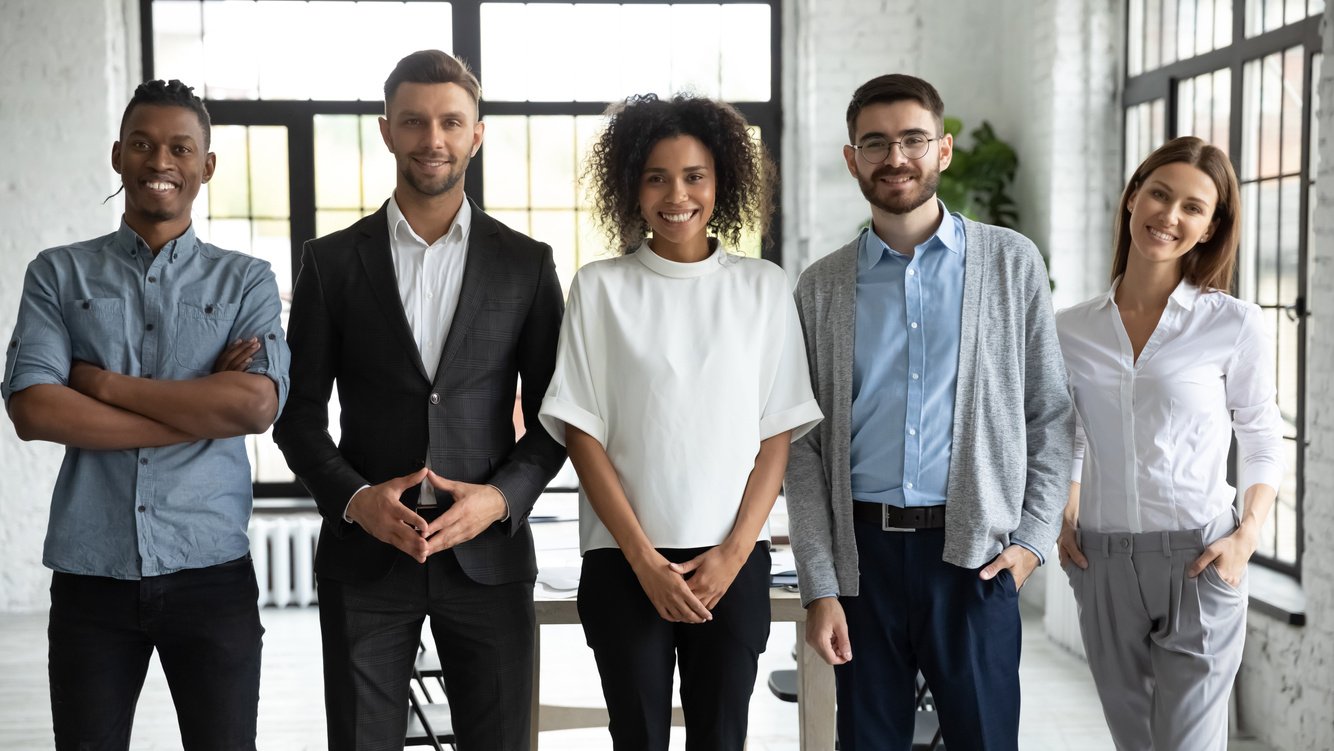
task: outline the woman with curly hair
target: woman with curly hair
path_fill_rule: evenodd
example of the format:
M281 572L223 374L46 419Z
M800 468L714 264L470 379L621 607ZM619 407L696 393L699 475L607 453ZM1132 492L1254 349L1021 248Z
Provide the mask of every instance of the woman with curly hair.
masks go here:
M565 443L580 479L580 542L583 561L578 607L588 643L597 657L615 749L666 749L671 721L673 667L679 661L687 749L743 749L757 662L769 633L767 518L781 485L790 443L822 419L811 390L802 336L785 273L772 263L728 253L746 226L764 229L771 216L774 184L772 164L736 109L714 100L685 96L664 100L646 94L610 107L607 126L595 142L587 169L599 218L621 255L584 266L571 286L553 377L542 406L541 421L550 434Z

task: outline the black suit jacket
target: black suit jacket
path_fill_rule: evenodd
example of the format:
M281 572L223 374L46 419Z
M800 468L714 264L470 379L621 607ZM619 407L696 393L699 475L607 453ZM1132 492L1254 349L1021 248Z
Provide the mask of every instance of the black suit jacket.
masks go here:
M564 461L565 449L545 432L537 417L553 368L564 303L550 247L514 231L474 207L459 302L433 382L428 378L402 306L390 250L387 204L346 229L306 243L293 297L287 338L292 352L290 398L273 434L291 469L311 492L325 520L315 562L318 574L351 583L366 583L383 577L402 553L342 519L347 502L360 487L420 470L430 447L432 468L447 479L496 485L509 501L510 517L454 549L463 570L477 582L491 584L535 580L536 570L531 533L526 520L536 499ZM341 439L336 446L327 431L329 396L336 381L341 409ZM516 444L512 418L517 379L523 382L522 408L527 432ZM402 494L402 503L414 508L419 492L416 487Z

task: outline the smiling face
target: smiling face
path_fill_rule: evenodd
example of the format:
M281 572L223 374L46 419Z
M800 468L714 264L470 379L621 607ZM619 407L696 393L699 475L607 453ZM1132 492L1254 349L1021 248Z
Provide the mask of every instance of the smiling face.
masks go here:
M652 231L651 247L657 253L698 259L707 255L707 226L714 210L716 182L714 158L704 144L693 136L679 135L657 141L648 155L641 178L639 192L639 210Z
M399 85L388 105L387 116L379 121L383 140L395 158L398 170L397 191L401 197L404 191L411 191L428 198L442 195L460 188L469 162L482 143L483 125L478 120L476 103L464 88L454 83L420 83L406 82Z
M1129 263L1171 264L1177 267L1185 255L1210 236L1216 225L1215 209L1218 199L1218 191L1212 179L1198 168L1182 161L1163 165L1154 170L1128 199L1130 246Z
M112 166L121 177L125 192L125 215L127 223L142 236L157 235L149 227L162 226L168 237L179 235L190 223L191 208L202 184L210 180L214 170L215 156L207 151L203 128L196 113L184 107L168 105L137 105L126 118L121 139L112 145Z
M924 155L917 159L907 159L899 146L892 146L886 160L878 164L870 163L852 146L844 146L844 155L849 171L857 180L864 196L875 207L891 214L900 215L908 214L924 205L936 195L941 171L949 166L952 156L952 137L947 134L941 136L936 120L930 111L915 100L908 99L889 103L876 103L865 106L856 117L854 144L860 145L877 140L899 142L912 136L922 136L933 139Z

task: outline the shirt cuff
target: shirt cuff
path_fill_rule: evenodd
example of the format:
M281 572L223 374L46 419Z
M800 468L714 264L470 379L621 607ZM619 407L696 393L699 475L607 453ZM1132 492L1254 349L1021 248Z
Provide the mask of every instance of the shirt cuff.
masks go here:
M342 515L343 521L350 524L356 523L348 517L347 512L355 495L365 489L369 488L370 484L364 484L353 493L349 498Z
M506 508L505 515L499 521L503 523L509 520L511 516L510 505L507 498L502 490L496 486L488 484L488 486L496 490L501 496Z
M1017 539L1011 538L1010 542L1013 544L1018 545L1032 552L1038 559L1040 565L1045 565L1045 556L1034 547L1027 543Z

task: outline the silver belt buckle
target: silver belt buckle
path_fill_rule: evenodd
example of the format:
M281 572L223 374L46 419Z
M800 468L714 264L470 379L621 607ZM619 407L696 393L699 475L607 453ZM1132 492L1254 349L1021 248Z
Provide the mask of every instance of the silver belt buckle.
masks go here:
M913 528L891 526L889 522L889 514L890 504L882 504L882 531L891 532L915 532L919 530Z

